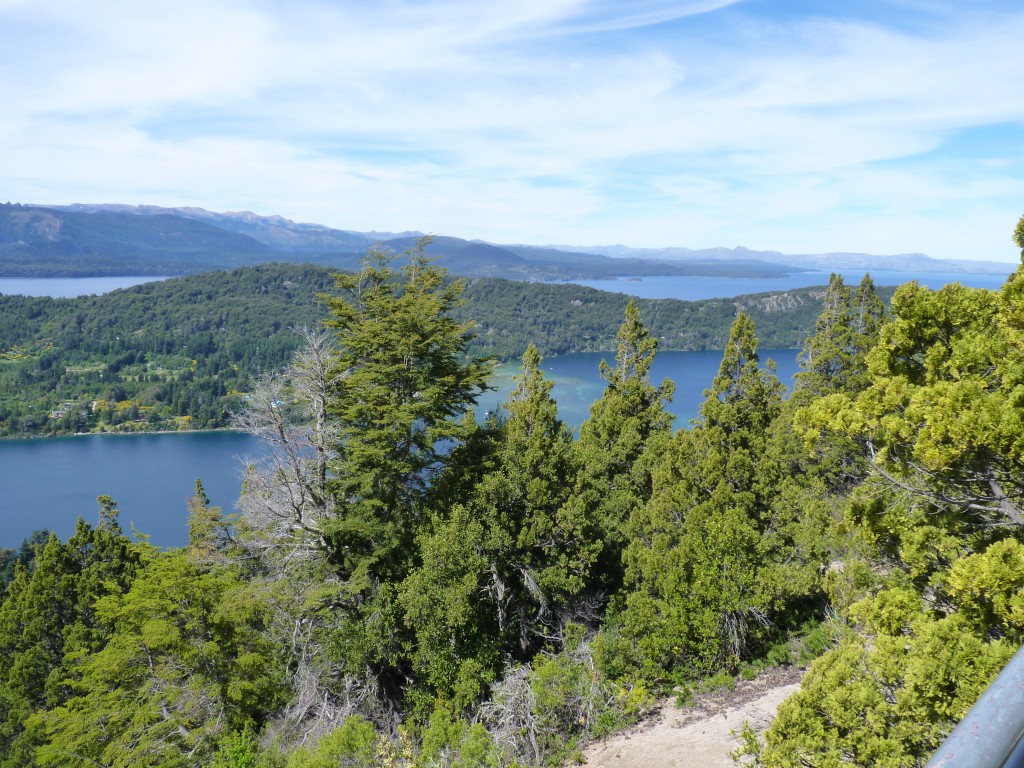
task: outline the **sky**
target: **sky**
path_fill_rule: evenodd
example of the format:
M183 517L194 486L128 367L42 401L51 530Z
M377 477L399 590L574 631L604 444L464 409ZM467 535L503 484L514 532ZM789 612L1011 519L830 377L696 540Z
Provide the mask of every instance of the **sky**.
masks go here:
M0 201L42 204L123 203L250 211L359 231L420 231L507 243L751 248L796 253L855 252L1012 261L1021 258L1010 237L1024 205L1024 3L993 1L603 0L177 0L173 2L0 0Z

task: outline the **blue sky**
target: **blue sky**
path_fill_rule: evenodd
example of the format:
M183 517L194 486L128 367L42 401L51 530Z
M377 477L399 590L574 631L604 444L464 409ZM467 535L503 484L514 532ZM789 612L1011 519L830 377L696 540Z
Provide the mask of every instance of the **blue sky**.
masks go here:
M0 199L34 203L111 202L247 210L356 230L418 230L502 242L708 247L737 245L795 253L858 251L1014 261L1019 257L1009 238L1024 206L1024 11L1019 2L785 2L769 0L496 0L178 1L160 4L105 0L85 3L0 0Z

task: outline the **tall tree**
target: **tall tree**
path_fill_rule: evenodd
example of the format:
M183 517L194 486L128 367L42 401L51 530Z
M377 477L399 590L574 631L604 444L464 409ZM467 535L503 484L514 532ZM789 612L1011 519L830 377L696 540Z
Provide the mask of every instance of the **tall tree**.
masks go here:
M376 578L401 579L411 565L409 554L432 478L441 468L452 443L464 439L474 427L462 418L485 387L490 366L486 360L466 358L472 323L459 323L451 317L464 287L460 281L445 283L445 270L432 264L423 252L427 239L405 254L409 264L401 268L401 279L389 265L393 257L378 250L371 251L358 274L336 276L336 285L344 295L324 297L331 314L327 324L336 331L337 354L333 389L327 407L329 417L336 421L339 440L337 456L331 463L331 488L338 510L327 531L336 565L357 591L370 587Z
M786 518L794 510L774 506L775 463L766 453L770 428L781 407L782 387L771 370L760 369L753 322L741 312L734 323L718 374L704 401L695 429L677 433L655 476L652 498L629 520L630 542L626 550L627 584L624 609L618 619L626 635L633 640L646 673L657 676L669 671L686 674L734 664L757 649L772 627L772 620L788 599L805 588L805 579L792 578L797 571Z
M528 660L539 644L558 634L562 624L572 617L573 599L585 586L599 545L590 521L567 503L573 486L576 469L571 430L557 417L557 407L551 396L552 382L543 379L538 351L531 345L525 354L516 387L504 407L507 417L500 422L490 468L478 482L471 498L455 507L422 542L423 563L403 586L406 619L418 637L417 664L424 676L438 689L451 696L470 670L493 675L503 655Z
M591 406L590 418L581 425L577 451L581 472L572 504L599 526L604 544L597 575L599 588L610 593L618 589L622 582L622 554L627 538L625 527L633 511L651 496L653 470L670 437L673 418L666 408L674 392L674 385L668 378L656 387L651 383L650 372L659 344L640 320L637 304L631 300L627 306L624 321L617 335L618 342L614 367L602 360L600 371L606 385L602 397Z
M814 332L806 341L799 357L800 371L796 376L796 396L804 399L816 397L826 392L844 388L846 377L850 369L854 352L850 289L844 283L841 275L832 273L823 301L823 309L816 322Z
M798 401L805 402L824 394L841 391L858 391L867 385L865 353L876 343L881 325L885 318L885 306L877 296L871 276L866 273L854 293L844 284L842 276L832 273L824 298L822 311L816 322L814 333L807 339L799 358L801 370L797 375L795 396Z
M69 697L76 672L68 661L102 647L111 631L111 623L94 609L96 601L107 596L119 594L129 587L138 568L139 548L123 535L117 523L117 506L107 497L100 497L102 523L94 528L79 520L74 535L64 544L53 535L37 551L32 572L20 567L0 608L0 714L0 766L33 766L36 746L43 741L43 734L28 721L33 712L59 705Z
M799 409L826 395L860 392L868 385L866 354L876 341L885 316L885 307L875 292L871 277L866 273L853 296L840 275L832 274L824 300L822 311L816 322L815 331L806 341L799 358L801 370L797 375L789 416L796 432L810 432L806 413ZM856 440L833 433L826 434L818 428L813 455L801 461L803 471L824 481L828 490L837 493L846 493L865 476L867 469ZM794 458L803 451L793 451Z

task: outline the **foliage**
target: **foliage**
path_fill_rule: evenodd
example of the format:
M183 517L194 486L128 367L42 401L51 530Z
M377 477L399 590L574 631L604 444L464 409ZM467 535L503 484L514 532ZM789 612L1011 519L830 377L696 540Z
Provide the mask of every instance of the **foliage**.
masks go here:
M314 749L303 747L293 752L287 763L287 768L373 768L380 765L378 751L378 735L373 725L362 717L355 715L346 719L342 725L319 739Z
M102 295L65 299L0 295L0 314L4 319L4 340L0 352L0 435L65 434L88 431L142 431L225 427L262 374L282 369L305 343L297 328L315 328L324 311L316 297L333 286L332 271L318 266L274 264L160 281ZM630 297L578 286L519 282L477 277L464 284L464 305L451 307L455 322L477 321L478 336L469 340L468 354L516 360L532 342L543 355L616 349L616 332ZM721 349L738 304L755 318L766 346L795 348L806 336L821 305L820 287L789 292L704 301L638 300L635 305L662 349Z
M1019 436L1021 377L1021 271L1016 272L999 292L968 289L955 284L930 292L912 282L898 289L893 299L893 315L866 356L868 378L863 386L813 399L805 408L802 426L810 448L835 435L851 439L867 453L872 476L852 493L843 525L860 552L837 569L832 583L848 628L838 646L812 665L799 693L783 704L763 743L748 734L746 752L761 766L830 765L921 766L1024 640L1022 533ZM859 589L864 596L850 605L847 598Z
M798 546L803 510L783 496L777 496L779 457L768 450L770 429L781 413L781 387L771 371L759 369L756 337L749 317L738 315L719 371L693 432L678 432L656 473L650 501L630 521L631 540L626 550L627 588L620 620L623 633L633 641L638 662L645 675L657 678L669 673L688 675L736 665L762 648L777 630L777 618L791 603L813 595L818 588L813 574L820 563Z
M586 586L600 544L592 520L567 503L576 472L571 430L557 418L557 408L550 394L552 383L543 379L540 356L532 345L524 355L522 370L503 410L507 416L488 425L493 434L486 468L467 501L441 513L431 534L421 540L422 564L402 586L406 620L417 635L416 665L431 685L463 706L477 698L482 685L493 680L503 654L525 661L561 628L571 614L575 596ZM468 684L472 697L455 695ZM470 674L480 675L473 687Z
M268 619L257 595L248 593L238 571L230 566L202 566L186 550L166 553L145 552L144 568L126 593L107 596L96 602L97 617L113 629L103 648L79 654L72 659L71 697L61 705L39 715L34 721L48 736L38 753L40 765L64 765L69 756L113 767L144 764L187 765L210 758L221 735L259 724L277 703L279 674L273 652L260 632Z
M139 551L121 532L116 521L116 507L108 497L100 497L104 507L101 526L94 528L79 520L74 535L64 544L51 534L45 544L37 547L32 571L18 566L0 609L0 666L3 670L0 686L0 766L32 766L35 747L43 740L43 735L31 721L32 714L41 707L55 707L67 701L73 670L67 659L99 649L113 630L108 618L93 608L96 600L120 594L130 586L138 567Z
M626 528L628 520L652 493L652 471L666 448L671 432L672 418L666 409L674 391L674 384L667 379L656 387L651 384L649 372L658 348L658 341L640 321L637 304L631 300L626 308L624 321L618 333L615 367L602 360L600 369L606 388L601 398L591 406L590 417L581 427L579 440L575 445L577 460L583 471L571 501L572 506L597 524L603 544L599 569L599 588L613 593L622 586L622 557L628 536Z
M650 708L652 701L643 684L625 682L618 684L604 679L596 670L591 642L581 642L575 647L568 647L558 654L539 656L532 665L512 668L492 689L491 699L481 709L482 718L492 735L503 764L543 765L559 765L577 754L579 749L587 740L600 737L630 724Z
M25 538L17 549L10 548L0 549L0 597L13 579L18 566L30 569L34 564L37 548L45 544L51 533L45 529L34 531L30 536Z
M424 256L420 245L397 282L387 254L373 250L358 274L335 276L343 297L324 296L331 316L326 324L337 333L336 377L327 412L337 423L340 449L331 469L334 476L332 492L340 508L328 531L337 563L355 591L367 589L374 578L402 576L408 571L407 555L431 480L444 464L444 445L464 440L473 427L462 418L484 388L489 367L484 359L463 360L471 337L470 324L457 322L451 315L462 291L461 283L443 283L444 273Z
M757 764L767 766L825 765L922 766L1015 651L1015 645L1002 640L989 641L974 631L960 613L946 616L928 611L915 591L895 586L857 604L850 612L860 631L848 634L841 644L812 665L798 693L781 705ZM1019 571L1016 587L1024 585Z
M920 766L1024 639L1024 442L1024 270L996 293L953 286L932 293L912 283L897 290L889 320L869 278L853 292L834 276L813 333L806 336L798 387L788 402L769 362L761 365L752 315L735 313L717 376L692 427L672 434L664 408L672 387L648 380L655 351L682 338L660 339L666 305L597 297L592 308L568 302L578 319L617 311L616 361L600 367L606 388L577 439L560 419L541 365L543 348L612 338L565 339L560 328L524 347L521 372L505 406L480 424L471 411L488 373L463 302L485 294L544 297L554 303L520 319L519 335L484 332L491 349L518 344L568 296L592 296L575 287L452 282L415 247L396 270L389 256L373 252L357 274L338 276L325 330L296 330L267 358L248 348L227 317L208 343L215 357L230 337L252 364L301 345L281 372L248 379L248 407L233 423L262 436L273 450L247 468L238 517L211 506L199 482L190 501L190 546L163 552L130 541L119 531L116 503L100 496L99 526L80 524L67 543L39 535L3 557L11 575L0 608L0 767L69 764L291 768L326 765L474 768L556 765L577 757L584 744L642 716L654 691L688 696L694 688L733 684L770 664L811 664L799 692L784 705L763 740L747 728L742 752L760 766ZM18 352L0 364L0 387L28 374L24 356L67 368L65 344L88 325L96 334L78 347L125 355L118 369L141 386L153 359L119 346L171 338L162 361L176 360L182 325L148 337L153 321L127 292L110 300L141 333L78 315L73 302L20 303L11 326ZM264 278L270 295L303 294L314 306L315 273L300 290L286 267L239 273L223 286ZM174 378L198 385L202 356ZM194 311L219 299L215 292L190 302ZM710 317L736 306L704 305ZM248 318L266 332L271 317Z

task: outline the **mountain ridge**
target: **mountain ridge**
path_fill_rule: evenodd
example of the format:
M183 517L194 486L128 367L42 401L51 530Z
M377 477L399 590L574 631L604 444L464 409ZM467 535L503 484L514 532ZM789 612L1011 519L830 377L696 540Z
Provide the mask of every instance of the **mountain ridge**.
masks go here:
M417 231L389 232L348 230L247 211L216 212L192 206L169 207L115 203L63 205L0 205L0 276L88 276L130 274L186 274L273 261L306 262L343 269L356 269L367 251L378 245L401 253L424 235ZM439 234L426 250L454 274L470 277L502 277L519 280L546 281L664 276L780 277L796 272L851 268L938 272L1006 273L1010 266L999 262L936 259L920 253L883 255L843 252L819 254L787 254L772 250L758 251L741 246L692 249L684 247L636 248L620 244L600 246L506 244ZM26 213L33 212L35 226L25 226Z

